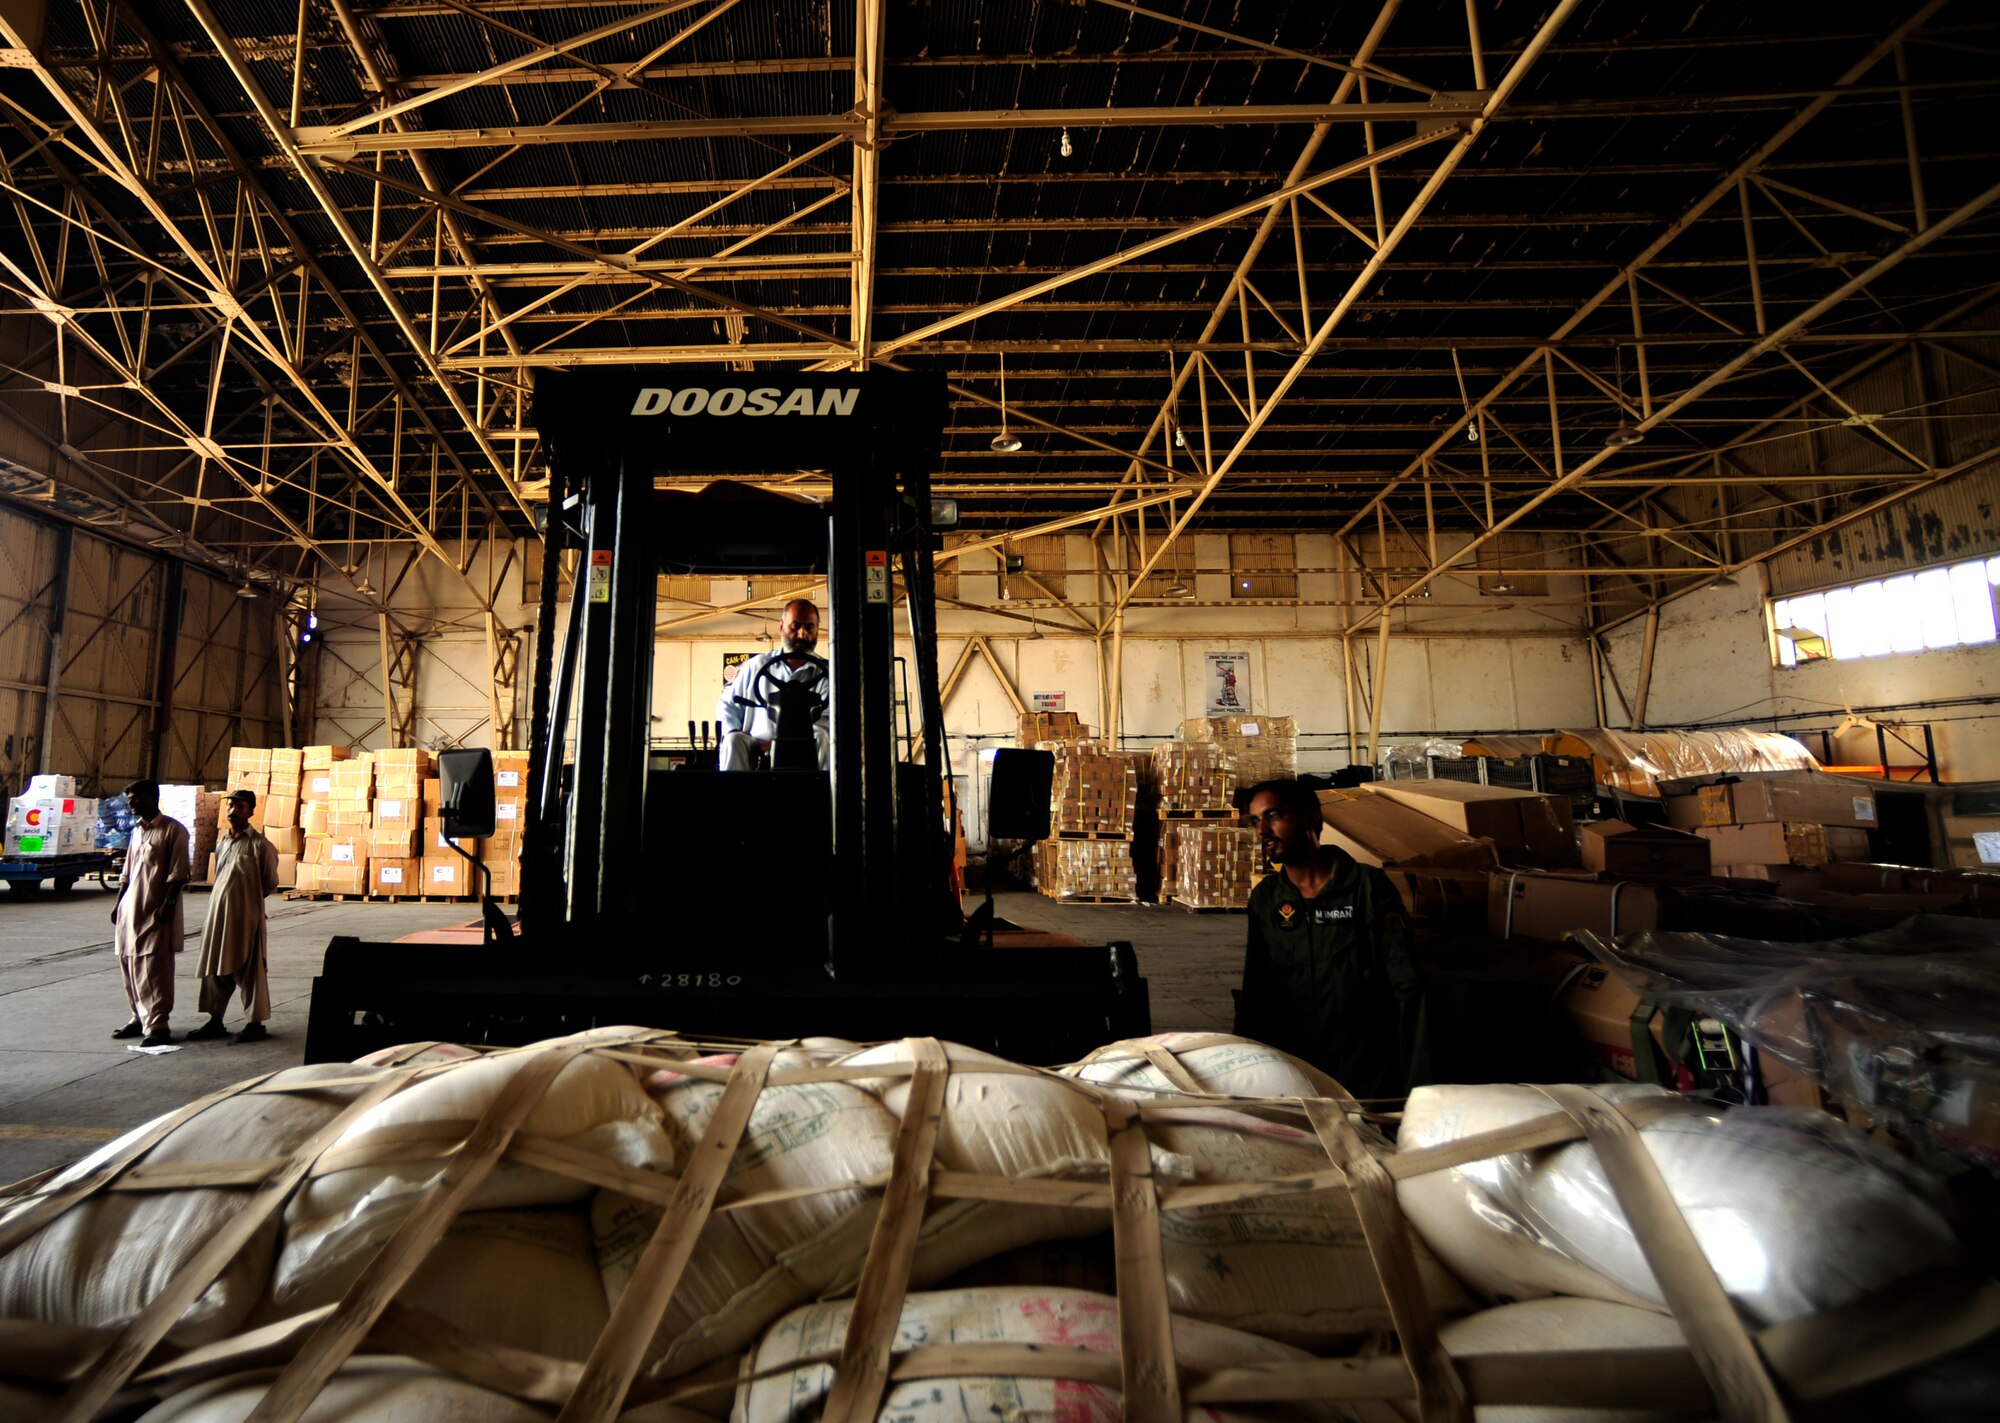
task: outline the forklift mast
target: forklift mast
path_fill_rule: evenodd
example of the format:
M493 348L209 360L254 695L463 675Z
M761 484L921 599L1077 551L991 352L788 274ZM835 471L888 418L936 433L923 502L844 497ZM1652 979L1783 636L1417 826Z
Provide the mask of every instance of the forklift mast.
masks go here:
M544 589L552 589L561 552L577 551L576 599L549 715L537 701L530 777L537 792L524 833L522 917L526 933L557 925L619 933L660 915L659 890L680 876L648 855L676 838L660 820L720 814L737 823L763 821L764 854L783 856L830 834L825 960L836 974L875 973L890 945L941 922L950 851L939 776L944 762L933 612L929 478L947 411L943 377L904 371L753 376L692 366L629 374L555 372L539 377L533 412L553 469ZM648 773L657 574L825 576L831 676L830 828L785 822L797 788L772 794L769 780L732 778L703 787ZM899 769L894 714L895 573L902 574L924 736L924 762ZM655 488L657 477L799 472L825 471L834 491L826 506L720 481L697 493ZM576 707L573 771L565 798L561 776L568 706Z

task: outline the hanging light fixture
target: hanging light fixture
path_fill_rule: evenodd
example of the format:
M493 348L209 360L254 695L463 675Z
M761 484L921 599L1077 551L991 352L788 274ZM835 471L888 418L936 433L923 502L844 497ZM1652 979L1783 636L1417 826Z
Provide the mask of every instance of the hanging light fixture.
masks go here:
M990 441L990 449L1000 453L1013 453L1022 449L1023 443L1020 439L1009 432L1007 412L1004 351L1000 357L1000 382L1002 431Z
M1515 591L1515 585L1503 574L1494 584L1494 592L1501 595L1510 594Z
M235 596L240 599L253 600L258 597L258 592L249 581L245 581L235 591Z
M1039 626L1038 620L1031 616L1031 630L1023 640L1028 641L1043 640L1044 636Z
M1621 419L1604 441L1605 448L1624 448L1636 445L1643 441L1644 434L1624 416L1625 408L1623 394L1622 371L1622 348L1614 347L1616 392Z
M1067 158L1071 157L1074 151L1072 142L1065 125L1061 132L1059 151L1062 157Z

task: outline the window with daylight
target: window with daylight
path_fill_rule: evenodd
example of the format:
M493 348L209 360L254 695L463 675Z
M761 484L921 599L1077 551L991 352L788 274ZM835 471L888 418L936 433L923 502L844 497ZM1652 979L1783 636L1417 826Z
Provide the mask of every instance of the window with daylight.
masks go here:
M2000 558L1989 558L1773 601L1772 610L1780 664L1788 667L1825 658L1840 660L1873 657L1996 642L1995 588L2000 585Z

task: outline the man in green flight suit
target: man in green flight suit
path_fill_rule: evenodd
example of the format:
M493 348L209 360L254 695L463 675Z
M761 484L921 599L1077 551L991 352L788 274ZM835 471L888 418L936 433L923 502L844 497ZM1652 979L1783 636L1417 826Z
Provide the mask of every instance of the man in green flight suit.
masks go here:
M1247 814L1267 857L1279 870L1259 883L1248 901L1248 940L1235 1031L1297 1056L1335 1077L1356 1098L1395 1099L1428 1078L1428 1053L1423 1020L1423 977L1411 950L1411 929L1399 896L1381 869L1361 865L1336 846L1319 844L1321 819L1316 795L1301 781L1287 779L1262 782L1251 790Z

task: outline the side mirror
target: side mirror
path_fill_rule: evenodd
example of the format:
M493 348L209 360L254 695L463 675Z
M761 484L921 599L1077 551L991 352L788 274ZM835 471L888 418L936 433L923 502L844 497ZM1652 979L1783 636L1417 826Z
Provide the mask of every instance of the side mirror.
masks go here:
M1052 752L1005 748L994 750L988 800L987 831L989 838L1034 842L1048 838L1051 826L1051 794L1055 761Z
M492 835L496 829L494 773L491 754L486 748L442 751L437 757L441 791L441 815L445 836L452 838L482 838Z

